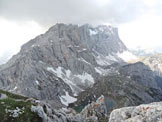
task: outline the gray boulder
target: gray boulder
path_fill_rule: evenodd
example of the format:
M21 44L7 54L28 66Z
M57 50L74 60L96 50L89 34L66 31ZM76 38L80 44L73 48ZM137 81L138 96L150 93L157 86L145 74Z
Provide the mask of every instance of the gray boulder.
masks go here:
M157 102L159 103L144 104L139 106L131 107L127 107L114 110L112 112L110 115L110 117L109 122L161 122L162 120L162 102Z

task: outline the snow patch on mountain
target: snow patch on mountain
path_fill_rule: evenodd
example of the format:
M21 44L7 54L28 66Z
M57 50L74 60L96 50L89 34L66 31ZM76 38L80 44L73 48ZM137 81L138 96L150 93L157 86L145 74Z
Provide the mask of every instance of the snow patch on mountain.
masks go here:
M70 105L69 104L74 102L78 100L77 99L69 95L69 94L66 90L65 95L63 95L60 97L59 97L61 101L61 103L65 105L66 106Z
M100 69L100 67L95 67L95 71L101 75L103 73Z
M80 81L83 83L89 82L88 81L92 83L94 83L94 77L93 79L92 75L89 74L85 72L81 75L74 75L77 77L82 80Z
M96 55L96 60L97 64L101 66L110 65L109 61L103 56L101 55L97 56Z
M79 58L77 59L90 65L92 65L84 59L83 58Z
M91 36L94 35L96 35L98 32L94 30L90 29L89 28L89 32Z
M69 85L72 90L74 94L78 94L77 93L76 89L80 91L82 91L84 90L80 88L76 85L81 84L86 84L90 85L94 84L95 81L91 74L86 73L88 72L84 72L80 75L78 74L74 74L69 70L67 70L61 67L59 67L55 69L52 67L47 67L47 70L53 72L56 76L60 78L68 85Z
M110 73L111 73L111 69L104 69L100 67L95 67L95 71L101 75L104 76Z
M70 78L71 72L70 70L65 70L65 74L62 70L64 69L61 67L59 67L55 69L52 67L47 67L48 72L49 71L52 71L56 76L62 79L65 83L69 85L73 92L75 92L74 87L77 87L76 84L74 84Z
M50 71L54 72L59 78L63 78L63 74L62 69L63 68L59 67L56 69L55 69L51 67L47 67L47 70Z
M117 62L118 61L115 56L111 55L106 56L106 59L109 60Z
M37 85L40 85L38 80L35 81Z
M104 56L100 54L101 55L95 56L96 58L97 65L98 64L101 66L111 65L113 62L118 62L117 56L116 55L112 55Z

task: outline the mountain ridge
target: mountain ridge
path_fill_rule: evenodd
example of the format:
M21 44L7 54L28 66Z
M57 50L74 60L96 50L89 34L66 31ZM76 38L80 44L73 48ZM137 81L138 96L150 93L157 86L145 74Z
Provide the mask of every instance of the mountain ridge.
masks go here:
M36 113L42 118L44 122L51 121L51 122L55 120L59 122L76 121L80 122L92 120L98 122L103 121L103 122L107 121L112 110L121 107L133 106L145 103L148 103L162 100L162 85L161 87L162 80L161 76L152 71L152 68L140 61L136 60L136 56L133 55L119 38L117 29L110 26L101 25L96 27L93 27L87 24L81 26L69 24L69 25L61 23L53 26L45 33L40 35L26 43L22 46L20 52L14 56L5 64L0 66L0 89L6 90L13 93L22 95L31 98L28 100L38 102L37 106L32 106L31 110ZM130 63L126 60L133 58L137 62Z
M118 34L117 29L109 26L99 26L94 28L89 25L79 26L75 25L57 24L52 27L44 34L42 34L31 40L22 46L20 52L11 59L4 65L1 66L0 71L0 84L1 88L20 94L39 99L47 101L51 103L54 101L59 105L55 107L61 106L60 99L61 101L62 96L66 96L66 91L72 96L76 95L80 92L93 85L96 79L106 72L105 66L106 66L118 61L123 62L115 53L121 53L127 49L123 42L119 38Z

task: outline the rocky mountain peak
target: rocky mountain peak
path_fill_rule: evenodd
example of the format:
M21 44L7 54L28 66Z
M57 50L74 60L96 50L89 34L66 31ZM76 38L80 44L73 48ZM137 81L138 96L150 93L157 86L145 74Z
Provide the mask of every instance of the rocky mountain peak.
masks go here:
M87 24L80 26L76 25L59 23L50 28L46 33L42 34L31 40L22 46L20 52L16 55L11 58L6 64L0 67L0 84L1 88L17 93L42 100L53 101L56 103L62 100L62 104L67 105L70 103L69 98L74 99L73 97L79 93L87 88L92 86L100 76L104 75L108 71L103 67L122 60L115 54L128 50L123 43L119 38L118 34L117 29L110 26L101 25L96 27Z
M158 79L154 72L147 66L143 63L139 62L128 64L121 59L124 58L128 58L132 56L118 36L118 29L110 26L102 25L95 27L88 24L80 26L71 24L67 25L62 23L58 23L52 27L45 33L40 35L23 45L19 53L11 58L8 62L0 67L0 88L11 92L40 100L44 104L36 106L32 106L32 111L38 113L39 117L47 117L45 121L49 119L58 119L58 122L63 118L68 120L87 121L87 119L94 120L108 121L108 115L113 109L125 106L138 105L142 103L147 103L162 100L162 88L161 83L162 79L159 75ZM156 63L155 58L152 57L146 60ZM70 110L67 109L67 114L62 108L66 108L70 107ZM51 110L54 108L59 108L59 111ZM73 109L80 111L80 114L76 113ZM162 61L159 59L158 63Z

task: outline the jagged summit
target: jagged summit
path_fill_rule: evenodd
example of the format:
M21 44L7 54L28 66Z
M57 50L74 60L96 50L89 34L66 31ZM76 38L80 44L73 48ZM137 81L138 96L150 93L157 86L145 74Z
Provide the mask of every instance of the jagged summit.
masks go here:
M123 43L119 38L118 34L117 29L109 26L103 26L93 27L89 25L84 25L80 26L76 25L57 24L52 27L45 33L40 35L23 45L19 53L11 58L5 65L1 66L0 71L0 87L4 89L38 99L43 100L51 101L51 103L58 103L57 106L58 107L61 100L63 105L66 105L76 99L71 97L76 95L80 92L93 85L99 77L106 74L107 72L106 66L110 65L115 62L122 61L118 56L117 53L121 53L127 50L126 46ZM69 101L68 100L69 98L74 99ZM67 100L67 103L63 102Z
M59 23L50 28L46 33L42 34L31 40L22 46L20 52L14 56L4 65L0 66L0 88L11 92L38 99L41 101L40 105L31 108L34 112L38 112L39 116L47 120L47 118L61 120L60 116L66 120L70 117L70 120L76 120L81 122L89 118L105 120L105 122L108 118L108 114L115 108L134 105L162 100L162 88L161 84L162 78L154 72L147 66L143 63L139 62L133 64L128 64L121 59L127 59L132 57L136 58L135 56L130 54L126 47L120 39L118 35L118 29L113 27L102 25L95 27L87 24L80 26L76 25ZM161 60L155 61L156 57L151 57L145 60L155 64L161 62ZM68 106L71 112L69 117L69 112L64 112L62 108ZM76 114L73 109L83 112ZM59 108L59 111L52 110L51 108Z
M68 25L62 23L58 23L50 28L44 35L41 35L37 37L34 39L36 41L31 40L31 41L22 46L22 50L24 50L26 46L27 49L35 43L39 43L39 45L42 45L48 41L52 40L53 37L51 36L55 35L55 38L66 42L69 40L73 41L74 44L79 45L81 42L83 46L83 43L87 45L90 50L94 50L96 49L102 53L108 52L106 53L108 54L121 52L127 49L126 47L120 39L119 40L118 32L117 28L112 28L114 27L104 25L100 25L96 27L90 26L92 25L86 24L81 26L75 25L70 24ZM40 41L40 38L43 38L45 34L48 39L44 38L46 39ZM109 47L102 47L104 46L108 46ZM97 49L100 48L102 49ZM107 48L107 51L106 49Z

